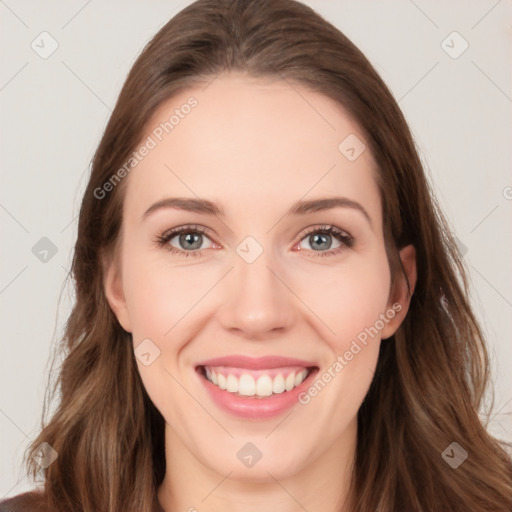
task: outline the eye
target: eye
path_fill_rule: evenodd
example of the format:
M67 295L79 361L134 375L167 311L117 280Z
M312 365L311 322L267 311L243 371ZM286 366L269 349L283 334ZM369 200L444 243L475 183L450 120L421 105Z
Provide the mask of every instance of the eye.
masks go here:
M314 257L320 256L320 257L338 254L342 252L347 248L353 247L355 243L355 239L347 232L331 225L324 225L322 226L314 226L307 231L301 240L306 240L312 248L311 251L315 252ZM338 246L332 249L331 250L333 236L339 242ZM298 250L303 250L303 248L297 245Z
M200 249L204 238L209 238L204 234L209 231L207 228L195 225L192 226L188 225L172 229L157 237L156 242L159 247L166 247L170 252L187 257L190 256L199 256L202 252L204 248ZM172 242L175 237L177 240L173 243L179 245L176 247Z
M159 247L165 247L172 253L182 256L200 256L205 249L213 247L220 247L215 244L205 248L201 248L205 238L210 239L204 234L210 231L203 226L193 225L185 225L167 231L156 238L156 242ZM301 242L306 239L312 248L307 250L312 251L314 257L320 256L320 257L338 254L346 249L354 246L355 240L349 233L334 226L330 225L312 226L302 237ZM340 243L337 247L331 249L333 237ZM296 244L297 250L302 251L304 248ZM175 237L176 241L172 243Z

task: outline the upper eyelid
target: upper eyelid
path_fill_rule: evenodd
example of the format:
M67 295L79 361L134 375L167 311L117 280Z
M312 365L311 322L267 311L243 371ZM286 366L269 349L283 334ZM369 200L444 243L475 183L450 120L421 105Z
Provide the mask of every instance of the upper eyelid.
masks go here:
M202 234L208 234L215 233L211 229L204 226L198 225L184 225L173 228L169 229L163 232L161 236L164 237L170 236L174 236L183 232L198 232Z
M171 239L183 232L197 232L203 235L207 235L215 234L215 232L203 225L194 224L192 225L186 225L175 227L164 232L161 236L161 238L166 238ZM351 233L345 229L331 224L322 223L324 224L314 224L304 228L297 236L298 236L302 233L300 240L302 240L307 236L313 232L321 232L325 230L333 229L335 231L341 231L340 235L344 234L353 240L355 240ZM202 249L195 251L197 252L202 250ZM336 232L331 235L336 235Z

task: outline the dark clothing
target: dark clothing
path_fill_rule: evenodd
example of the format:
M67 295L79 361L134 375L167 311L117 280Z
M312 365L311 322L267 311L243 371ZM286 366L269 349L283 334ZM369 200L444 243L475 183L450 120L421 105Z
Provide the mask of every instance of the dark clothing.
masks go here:
M0 512L44 512L46 508L43 501L41 491L30 491L0 501Z
M44 503L43 495L42 491L29 491L4 500L0 502L0 512L46 512L47 509ZM155 508L155 512L165 512L158 502Z

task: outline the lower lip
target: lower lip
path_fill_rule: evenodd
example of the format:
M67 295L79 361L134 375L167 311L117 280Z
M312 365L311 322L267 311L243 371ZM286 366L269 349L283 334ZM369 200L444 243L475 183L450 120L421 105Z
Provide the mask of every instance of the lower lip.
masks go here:
M240 395L223 390L209 381L198 371L199 378L203 383L210 395L212 399L221 409L237 416L249 419L264 419L274 417L283 413L298 403L298 395L307 389L310 383L311 378L318 371L315 369L309 373L307 377L301 384L290 391L286 391L263 398L259 398L255 395L251 397L240 396Z

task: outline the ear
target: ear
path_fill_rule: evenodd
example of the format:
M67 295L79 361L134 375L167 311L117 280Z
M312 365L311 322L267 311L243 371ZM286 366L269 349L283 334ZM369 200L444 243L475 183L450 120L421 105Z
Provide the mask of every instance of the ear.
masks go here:
M405 274L405 277L402 272L399 273L394 287L390 292L387 306L389 311L393 311L397 314L387 322L381 334L381 339L386 339L392 336L399 328L408 311L412 295L413 295L417 279L416 252L413 245L408 245L401 249L399 254ZM407 280L409 284L410 294L407 285Z
M103 274L103 284L106 297L110 307L119 322L125 331L131 332L131 325L127 306L124 294L120 262L118 257L111 257L104 255L102 256Z

